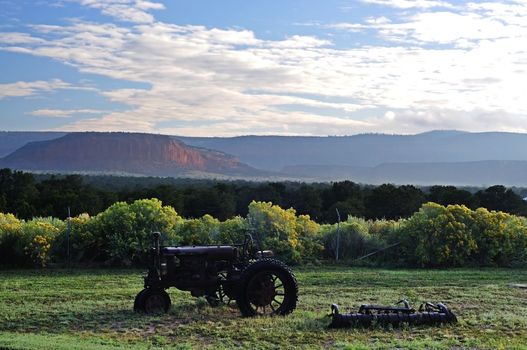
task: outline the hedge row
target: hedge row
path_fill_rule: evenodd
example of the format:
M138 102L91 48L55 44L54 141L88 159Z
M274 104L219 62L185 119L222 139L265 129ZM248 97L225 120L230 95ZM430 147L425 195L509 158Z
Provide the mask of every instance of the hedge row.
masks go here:
M142 199L129 204L124 202L116 203L103 212L93 217L83 214L66 221L53 218L36 218L27 221L21 220L10 214L0 214L0 267L45 266L51 262L66 263L68 251L73 264L103 264L111 266L138 266L146 264L152 231L161 231L164 245L209 244L226 244L242 242L245 235L249 233L262 242L263 248L271 249L282 259L290 263L299 264L335 258L337 232L339 236L339 257L344 261L350 261L375 251L383 251L368 259L379 264L420 267L489 266L514 266L527 264L527 222L525 218L484 209L471 210L461 205L442 206L434 203L424 204L419 211L409 218L396 221L386 220L367 221L359 218L350 217L339 225L319 225L306 215L297 215L294 209L283 209L268 202L250 202L247 218L235 217L221 222L209 215L196 219L185 219L179 216L172 207L164 206L158 199Z

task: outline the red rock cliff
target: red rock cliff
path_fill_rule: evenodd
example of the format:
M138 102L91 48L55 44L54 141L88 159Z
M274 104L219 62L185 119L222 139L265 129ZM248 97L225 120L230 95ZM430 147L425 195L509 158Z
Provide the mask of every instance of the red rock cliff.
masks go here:
M171 175L190 170L228 174L245 174L257 171L240 162L232 156L216 151L192 147L170 137L162 135L125 133L90 133L73 133L54 140L30 143L17 150L2 160L1 165L20 169L43 170L111 171L118 171L154 175Z

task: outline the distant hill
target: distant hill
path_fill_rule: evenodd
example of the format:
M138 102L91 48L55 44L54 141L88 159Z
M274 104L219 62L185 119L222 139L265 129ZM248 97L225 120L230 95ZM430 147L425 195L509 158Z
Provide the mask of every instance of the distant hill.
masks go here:
M262 173L240 162L234 157L221 152L193 147L185 144L168 136L148 134L124 133L100 133L88 132L68 134L52 140L31 142L0 160L0 167L8 167L16 169L48 171L68 171L109 172L150 175L171 176L176 176L186 172L196 172L252 176Z
M297 165L321 165L371 167L386 163L468 162L492 160L527 160L527 134L506 133L501 132L472 133L456 131L433 131L415 135L364 134L351 136L306 137L268 136L245 136L228 138L176 137L187 144L219 150L236 156L243 162L258 168L278 171L285 167Z
M440 163L387 163L372 167L335 166L325 165L303 165L291 166L284 168L283 172L290 176L311 178L324 181L350 179L356 182L371 184L393 183L398 184L433 185L445 184L459 186L489 186L498 184L510 186L527 186L527 161L478 161L474 162Z
M62 132L12 132L0 131L0 158L4 157L30 142L41 141L49 140L58 138L63 136L68 133Z

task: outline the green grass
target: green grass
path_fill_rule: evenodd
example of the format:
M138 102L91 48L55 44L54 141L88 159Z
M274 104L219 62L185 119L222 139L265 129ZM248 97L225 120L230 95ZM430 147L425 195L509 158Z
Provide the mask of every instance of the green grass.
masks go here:
M208 348L212 349L233 348L262 349L274 348L399 349L527 349L527 290L507 287L508 283L527 283L527 271L504 269L414 270L397 270L333 267L296 269L300 287L300 298L297 309L291 316L282 317L241 318L237 309L230 307L211 308L201 299L192 298L190 294L174 290L169 291L173 304L169 313L161 316L144 316L135 314L132 310L133 299L142 286L141 271L85 270L0 271L0 349L138 349L153 348L181 349ZM337 303L346 309L356 310L361 303L391 304L404 297L416 304L423 301L445 302L459 317L459 324L436 327L415 327L333 330L327 328L330 303Z

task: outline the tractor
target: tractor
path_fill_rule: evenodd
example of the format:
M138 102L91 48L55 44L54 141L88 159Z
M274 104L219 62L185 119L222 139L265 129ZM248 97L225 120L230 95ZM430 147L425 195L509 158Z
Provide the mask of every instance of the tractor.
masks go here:
M246 317L261 315L285 315L291 313L296 307L298 292L297 280L289 267L281 261L274 258L272 252L257 249L250 234L245 236L243 243L231 245L167 246L160 246L160 233L155 231L152 235L152 245L150 251L150 264L147 274L144 278L144 289L136 295L134 306L135 311L149 314L166 312L170 309L171 301L166 290L171 287L190 292L193 297L204 297L212 307L235 301L242 315Z

